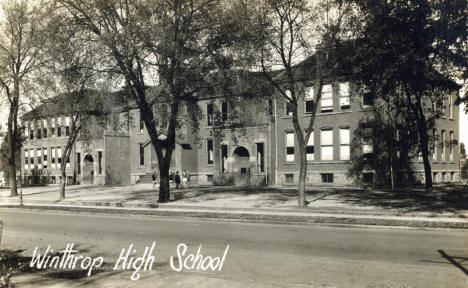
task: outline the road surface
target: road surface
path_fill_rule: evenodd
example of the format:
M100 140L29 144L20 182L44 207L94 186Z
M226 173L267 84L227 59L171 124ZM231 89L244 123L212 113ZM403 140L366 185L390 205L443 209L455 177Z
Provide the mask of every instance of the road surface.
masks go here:
M150 216L113 215L58 212L47 212L11 209L0 209L4 224L1 248L26 249L24 254L32 256L35 246L44 252L49 244L55 251L64 249L68 243L73 243L80 254L94 258L102 257L111 268L103 272L72 279L74 274L41 273L20 275L14 280L20 283L19 287L240 287L435 287L468 287L468 231L461 230L372 227L308 225L292 225L203 220L184 218L169 218ZM180 243L188 244L187 253L195 253L201 244L201 254L221 257L229 244L222 271L174 271L170 264L171 255L177 259L177 248ZM143 255L144 248L151 245L156 240L154 255L156 259L151 271L140 271L141 278L135 281L130 280L133 269L111 271L122 250L133 244L136 250L135 257Z

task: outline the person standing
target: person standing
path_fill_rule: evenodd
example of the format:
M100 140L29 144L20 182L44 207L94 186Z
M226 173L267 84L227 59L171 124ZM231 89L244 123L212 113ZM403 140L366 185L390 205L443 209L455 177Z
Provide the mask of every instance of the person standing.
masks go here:
M181 179L179 173L179 171L177 170L174 176L174 181L176 185L176 189L179 189L180 187Z
M155 171L152 175L153 186L153 190L156 186L157 182L157 175Z
M183 170L182 173L182 186L183 188L186 187L187 183L187 175L185 170Z

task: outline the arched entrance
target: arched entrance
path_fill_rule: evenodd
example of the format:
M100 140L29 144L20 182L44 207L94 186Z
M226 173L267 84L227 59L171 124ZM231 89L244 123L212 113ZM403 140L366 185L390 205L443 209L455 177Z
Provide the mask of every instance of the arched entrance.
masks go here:
M250 154L246 148L241 145L234 150L233 155L233 162L232 169L233 167L234 184L237 186L246 186L250 185Z
M94 161L93 157L89 154L85 156L84 161L83 169L82 182L84 184L94 184Z

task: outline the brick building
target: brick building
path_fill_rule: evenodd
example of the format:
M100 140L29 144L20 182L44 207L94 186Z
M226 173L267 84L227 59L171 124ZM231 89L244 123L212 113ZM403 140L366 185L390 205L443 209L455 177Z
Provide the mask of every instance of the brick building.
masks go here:
M279 99L270 102L257 100L242 96L235 107L222 96L210 96L200 100L198 104L203 114L196 134L188 124L179 130L170 171L190 170L193 182L222 185L297 185L299 173L299 151L291 120L291 113L283 100ZM92 137L76 140L70 159L63 159L62 152L66 142L71 117L57 113L46 115L33 113L24 118L26 140L22 149L22 174L25 183L33 184L46 183L57 183L61 181L59 166L62 161L67 161L67 182L85 184L124 184L137 183L158 169L156 156L138 109L131 102L124 105L116 104L108 111L106 124L99 125L91 120ZM361 139L358 150L352 146L360 121L367 112L373 109L373 103L365 97L361 97L356 86L346 80L330 82L323 86L321 100L319 104L313 132L307 147L308 170L306 180L307 184L344 185L353 184L355 180L348 172L354 155L374 154L373 136ZM437 123L438 144L431 152L431 165L435 183L459 181L459 151L456 140L459 136L458 111L454 106L456 91L446 96L444 115ZM309 121L315 86L305 81L304 91L299 107L302 126ZM224 123L240 122L242 131L225 129L223 138L214 137L215 118ZM411 172L415 178L424 181L424 171L422 161L416 153L410 160L413 168ZM160 119L158 123L161 139L165 134L166 123ZM376 171L367 168L365 178L371 177Z

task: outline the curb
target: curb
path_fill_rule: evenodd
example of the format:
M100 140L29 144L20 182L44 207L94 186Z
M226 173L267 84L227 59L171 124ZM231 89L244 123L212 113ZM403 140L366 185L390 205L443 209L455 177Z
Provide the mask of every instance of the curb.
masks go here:
M411 227L434 228L468 229L468 221L464 220L453 220L432 218L413 217L412 219L408 217L391 216L355 215L332 214L306 213L267 213L243 211L216 211L187 209L153 208L136 208L101 206L70 206L48 205L12 205L1 205L0 208L21 208L29 210L54 211L87 212L96 213L129 215L143 215L199 218L225 220L236 220L254 222L268 222L288 224L330 224L353 225L382 226L400 226Z

